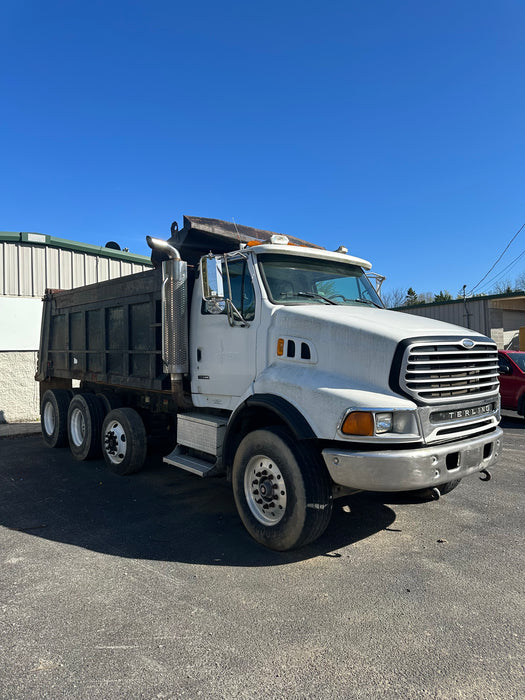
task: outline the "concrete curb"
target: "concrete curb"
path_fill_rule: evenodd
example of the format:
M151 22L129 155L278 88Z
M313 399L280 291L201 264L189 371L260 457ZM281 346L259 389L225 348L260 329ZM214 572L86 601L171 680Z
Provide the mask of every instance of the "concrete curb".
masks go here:
M0 439L5 438L19 437L25 435L36 435L41 433L41 426L39 420L38 422L10 423L0 424Z

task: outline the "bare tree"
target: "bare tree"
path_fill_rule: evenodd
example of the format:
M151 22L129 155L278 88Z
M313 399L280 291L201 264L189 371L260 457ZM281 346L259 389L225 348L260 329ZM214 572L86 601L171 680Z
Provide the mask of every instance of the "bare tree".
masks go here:
M525 291L525 272L522 272L516 279L515 286L516 290Z
M515 291L513 286L510 280L506 279L507 280L502 280L496 283L493 288L492 291L493 294L507 294L511 293Z
M406 297L406 290L401 288L396 288L392 290L387 292L382 292L381 297L386 307L391 309L399 307L403 305L405 301Z

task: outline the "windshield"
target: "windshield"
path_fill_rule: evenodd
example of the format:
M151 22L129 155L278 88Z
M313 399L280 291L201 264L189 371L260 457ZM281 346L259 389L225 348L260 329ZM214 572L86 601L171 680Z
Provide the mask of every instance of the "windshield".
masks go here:
M384 308L383 304L362 269L356 265L319 259L282 254L262 254L257 257L259 265L270 299L273 303L289 305L304 304L367 305Z

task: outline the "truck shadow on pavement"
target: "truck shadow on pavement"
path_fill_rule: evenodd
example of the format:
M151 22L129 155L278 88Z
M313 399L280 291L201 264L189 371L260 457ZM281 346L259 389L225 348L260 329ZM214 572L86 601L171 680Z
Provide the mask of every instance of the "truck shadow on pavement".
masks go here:
M203 479L164 465L159 457L149 457L145 470L131 477L119 477L109 472L103 460L76 462L67 449L49 450L37 436L0 440L0 525L38 537L111 555L137 559L151 559L221 566L262 566L281 565L320 556L339 556L333 551L354 544L390 526L395 520L395 512L383 503L379 494L360 494L335 501L333 517L327 530L319 540L298 551L284 553L272 552L254 542L244 529L236 511L230 485L223 479Z

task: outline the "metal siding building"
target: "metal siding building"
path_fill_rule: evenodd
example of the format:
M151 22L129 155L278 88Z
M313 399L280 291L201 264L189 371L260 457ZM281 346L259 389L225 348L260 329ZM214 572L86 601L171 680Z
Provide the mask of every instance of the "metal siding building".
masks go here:
M122 276L141 271L151 266L149 258L116 250L54 238L43 234L21 233L0 233L0 296L42 297L46 288L61 289L68 289Z
M464 300L426 304L421 304L399 307L395 310L414 315L423 316L450 323L469 329L477 331L493 339L500 349L519 349L519 329L525 327L525 295L519 291L518 293L468 298Z
M41 299L47 289L68 289L136 273L151 267L150 258L123 251L65 240L38 233L0 232L0 422L9 422L38 419L39 410L38 386L34 379L39 341L42 304Z

